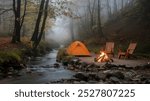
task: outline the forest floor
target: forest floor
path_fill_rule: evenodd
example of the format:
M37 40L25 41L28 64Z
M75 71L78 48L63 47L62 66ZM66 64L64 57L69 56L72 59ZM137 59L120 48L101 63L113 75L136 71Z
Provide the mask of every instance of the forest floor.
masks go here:
M8 46L8 43L10 46L11 42L10 44L10 38L6 37L0 37L0 49L3 49Z
M14 49L22 47L21 46L20 44L15 44L11 43L11 38L9 37L0 37L0 50L5 50Z

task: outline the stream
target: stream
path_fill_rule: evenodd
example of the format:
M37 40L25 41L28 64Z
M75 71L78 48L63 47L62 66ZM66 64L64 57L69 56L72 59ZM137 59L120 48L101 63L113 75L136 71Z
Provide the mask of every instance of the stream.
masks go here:
M17 77L13 77L11 76L1 80L0 81L1 84L43 84L48 83L54 81L58 81L62 79L68 79L72 78L75 73L71 71L65 69L63 65L62 67L62 64L58 64L61 66L58 68L54 68L54 64L56 63L57 50L54 50L52 51L48 54L44 55L46 56L40 57L36 57L29 62L28 64L28 68L26 69L21 70L18 75Z

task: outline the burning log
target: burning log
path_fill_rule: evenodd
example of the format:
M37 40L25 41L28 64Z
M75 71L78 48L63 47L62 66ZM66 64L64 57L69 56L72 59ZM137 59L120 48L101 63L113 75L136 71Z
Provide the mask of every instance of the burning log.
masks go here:
M100 55L96 58L95 57L95 62L113 62L113 59L109 58L109 56L107 55L108 54L103 51L100 51Z

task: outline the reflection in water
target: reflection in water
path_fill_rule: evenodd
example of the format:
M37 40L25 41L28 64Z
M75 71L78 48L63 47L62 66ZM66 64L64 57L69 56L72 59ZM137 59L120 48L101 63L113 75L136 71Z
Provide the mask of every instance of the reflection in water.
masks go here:
M53 51L46 55L42 57L36 57L35 59L31 60L31 61L28 65L28 69L22 70L20 73L21 76L14 78L7 78L3 80L0 81L0 83L8 83L15 84L13 83L22 84L34 84L39 83L37 84L43 83L47 83L51 81L55 81L63 79L68 79L73 77L74 73L68 70L64 69L64 68L60 63L60 68L54 68L53 66L56 62L56 58L57 52L58 51L54 50Z

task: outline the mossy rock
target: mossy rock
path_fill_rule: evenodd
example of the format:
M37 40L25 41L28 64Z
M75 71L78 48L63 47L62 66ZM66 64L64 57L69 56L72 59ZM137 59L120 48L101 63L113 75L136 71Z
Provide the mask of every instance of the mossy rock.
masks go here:
M76 56L71 55L68 55L66 49L65 48L61 48L61 50L60 48L57 54L57 61L60 62L66 62L67 61L68 62L74 58Z

